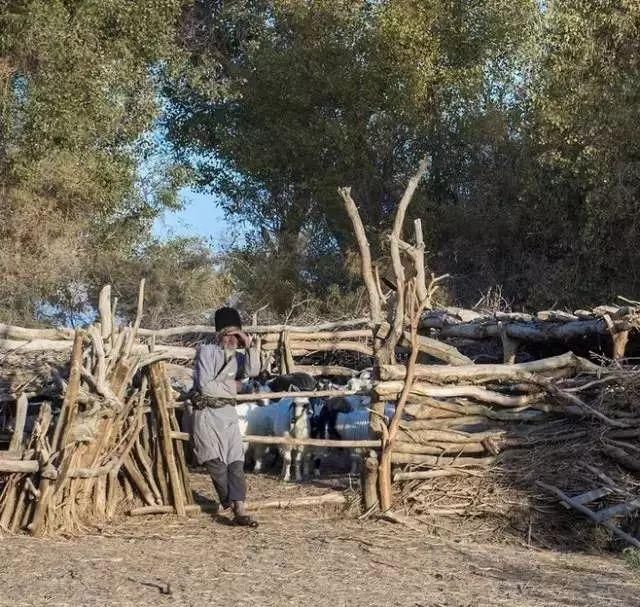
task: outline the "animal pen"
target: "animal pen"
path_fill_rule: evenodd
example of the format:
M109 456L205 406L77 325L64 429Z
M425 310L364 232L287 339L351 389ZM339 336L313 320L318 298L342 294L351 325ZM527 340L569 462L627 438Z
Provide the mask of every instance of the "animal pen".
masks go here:
M370 317L311 326L247 326L247 332L258 337L264 369L280 373L304 372L320 377L344 378L356 375L355 365L374 367L369 439L360 442L247 436L247 442L363 449L361 509L364 516L380 515L404 524L440 525L441 518L478 519L496 517L535 543L539 526L567 516L560 503L608 529L616 538L638 547L638 475L640 471L640 376L633 363L640 304L626 300L619 305L572 312L546 310L535 315L436 308L432 301L443 278L427 277L420 220L414 223L413 245L403 240L403 224L412 195L427 166L422 163L400 202L389 241L394 277L393 289L385 294L355 203L348 188L340 190L360 247L362 275L369 299ZM178 389L196 352L192 345L214 330L208 325L153 330L141 328L145 282L141 283L135 322L127 327L117 325L117 303L106 286L99 297L97 322L83 330L0 327L4 391L1 397L4 411L12 410L12 431L0 456L0 529L11 532L27 531L35 535L74 532L122 514L174 513L180 517L203 509L193 498L185 451L189 436L178 422L186 391ZM346 389L298 393L302 396L337 396L354 394ZM24 432L30 408L36 412L30 433ZM391 421L384 414L386 402L396 403ZM256 394L238 395L237 401L256 401ZM258 398L276 399L288 393L270 393ZM324 501L342 502L341 495L328 495Z

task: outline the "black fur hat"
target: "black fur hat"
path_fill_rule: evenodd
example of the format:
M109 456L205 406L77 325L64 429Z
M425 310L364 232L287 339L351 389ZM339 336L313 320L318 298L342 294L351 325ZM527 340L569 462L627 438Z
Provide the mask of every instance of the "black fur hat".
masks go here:
M217 333L229 327L236 327L240 330L242 328L241 323L241 319L239 313L236 309L229 307L224 307L216 310L214 317L215 327Z

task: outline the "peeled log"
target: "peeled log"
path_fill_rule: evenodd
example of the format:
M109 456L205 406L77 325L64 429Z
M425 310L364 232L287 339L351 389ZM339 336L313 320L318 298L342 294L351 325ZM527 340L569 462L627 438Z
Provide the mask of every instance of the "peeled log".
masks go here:
M419 419L408 421L402 421L399 428L412 431L419 430L431 430L449 428L453 428L461 426L481 424L488 424L488 419L483 416L478 415L474 416L462 416L458 417L433 419L429 418L425 419Z
M314 341L318 340L325 341L338 341L346 339L370 339L374 336L370 329L361 329L359 330L331 331L309 332L296 332L294 336L294 340L301 340L306 341L310 340ZM262 342L263 346L269 343L274 343L279 346L280 340L280 333L272 333L266 334L262 337ZM253 328L248 327L246 331L253 332Z
M62 351L71 350L73 342L66 339L42 339L38 338L29 340L5 339L0 339L0 350L8 350L20 352L53 351ZM165 360L169 359L184 360L191 360L195 358L196 349L194 348L175 346L156 346L155 350L151 354L148 346L142 344L138 344L133 347L132 353L136 354L145 355L149 358L153 357L154 360ZM150 364L148 360L142 364Z
M401 428L398 433L398 440L402 441L422 444L433 443L445 443L468 444L478 443L484 440L493 439L500 439L506 432L501 430L472 433L462 432L450 430L410 430Z
M35 329L19 327L0 323L0 339L5 340L73 340L75 330L66 328L54 329Z
M16 460L0 459L0 473L33 473L39 471L39 463L35 460Z
M396 472L394 475L394 481L421 480L427 480L437 478L456 476L469 476L469 474L463 470L452 468L450 469L440 469L424 471Z
M305 333L325 331L330 331L336 329L349 329L355 327L372 324L370 318L359 318L361 319L348 320L324 323L312 326L277 325L261 326L248 326L244 329L250 334L260 334L279 333L286 331L293 333ZM216 334L215 327L211 325L191 325L155 330L142 328L138 330L138 335L160 338L191 334Z
M560 323L545 322L527 323L508 323L503 321L503 325L507 335L516 340L531 342L565 341L581 337L593 335L609 335L610 331L605 320L601 318L590 320L578 320ZM439 328L437 321L429 319L423 322L423 326L432 326L440 329L439 337L442 339L453 338L481 339L497 337L501 334L496 320L482 323L455 324L444 325L441 322ZM632 327L632 320L622 319L613 322L613 331L617 332L627 330Z
M300 507L306 507L327 504L343 504L347 502L347 498L341 493L335 492L321 495L279 500L264 500L248 501L247 506L248 510L253 511L264 509L278 509ZM174 506L159 505L135 508L129 511L129 516L136 516L152 514L175 514ZM197 513L217 512L217 506L206 504L190 504L185 506L186 514Z
M591 371L599 368L594 365L570 352L562 355L525 363L508 365L500 364L470 365L461 366L445 365L416 365L416 378L436 383L468 383L477 384L492 381L514 381L527 380L534 374L539 374L560 369L572 369L576 371ZM402 365L382 365L380 369L381 380L397 380L404 379L406 375L406 367Z
M473 458L471 457L441 457L432 455L405 453L399 453L394 451L391 455L391 462L394 464L420 464L438 468L486 467L496 462L496 457Z
M461 353L455 347L438 340L423 336L418 336L418 347L420 351L433 357L455 366L474 364L472 360ZM400 344L406 347L410 347L410 332L404 331Z
M462 444L448 443L433 443L425 444L409 442L398 440L393 445L394 453L411 454L428 454L437 456L443 454L456 455L464 453L469 454L481 454L486 452L485 447L479 442Z
M445 343L441 341L424 336L418 335L417 337L419 350L422 352L451 365L470 365L474 364L472 360L461 353L453 346ZM411 347L411 335L409 331L404 331L399 344L406 347ZM390 325L387 323L382 323L377 334L378 338L383 338L390 332Z
M295 356L303 356L313 352L351 351L360 353L369 356L373 356L373 347L363 342L351 341L294 341L293 336L290 336L289 346ZM273 342L262 345L265 351L274 350L280 346Z
M508 396L479 387L473 386L436 386L429 384L417 383L412 386L410 399L414 396L426 396L440 398L462 397L505 407L520 407L529 405L539 400L544 395L541 393L516 396ZM392 381L378 383L373 390L383 399L395 398L401 392L404 381ZM510 368L516 366L511 364Z
M489 407L483 405L450 403L445 403L446 407L440 408L432 405L410 404L404 409L406 414L417 420L444 419L454 420L459 419L465 419L461 416L481 416L487 419L503 421L528 421L540 418L545 415L542 411L534 410L519 411L501 410L494 410ZM404 423L413 423L411 422L401 422Z

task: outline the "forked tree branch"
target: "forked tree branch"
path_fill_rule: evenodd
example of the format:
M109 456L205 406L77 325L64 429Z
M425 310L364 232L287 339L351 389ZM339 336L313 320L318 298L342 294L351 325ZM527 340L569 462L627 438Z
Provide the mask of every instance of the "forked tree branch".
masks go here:
M351 220L360 251L362 276L368 293L371 318L374 323L379 323L382 318L382 309L381 302L373 271L370 247L362 221L356 205L351 195L351 188L347 187L338 188L338 192L343 199L347 213Z

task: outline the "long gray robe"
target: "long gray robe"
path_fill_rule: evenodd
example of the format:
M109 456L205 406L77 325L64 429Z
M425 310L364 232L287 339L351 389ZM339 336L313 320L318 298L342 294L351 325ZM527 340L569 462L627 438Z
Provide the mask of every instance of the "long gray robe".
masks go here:
M227 354L220 345L202 345L197 351L194 372L194 388L204 395L219 398L228 398L237 395L236 380L257 376L260 371L260 362L259 351L254 348L248 349L245 354ZM237 411L233 405L217 408L206 407L199 410L194 410L192 435L195 455L200 464L213 459L219 459L227 464L244 459L244 450L239 428Z

